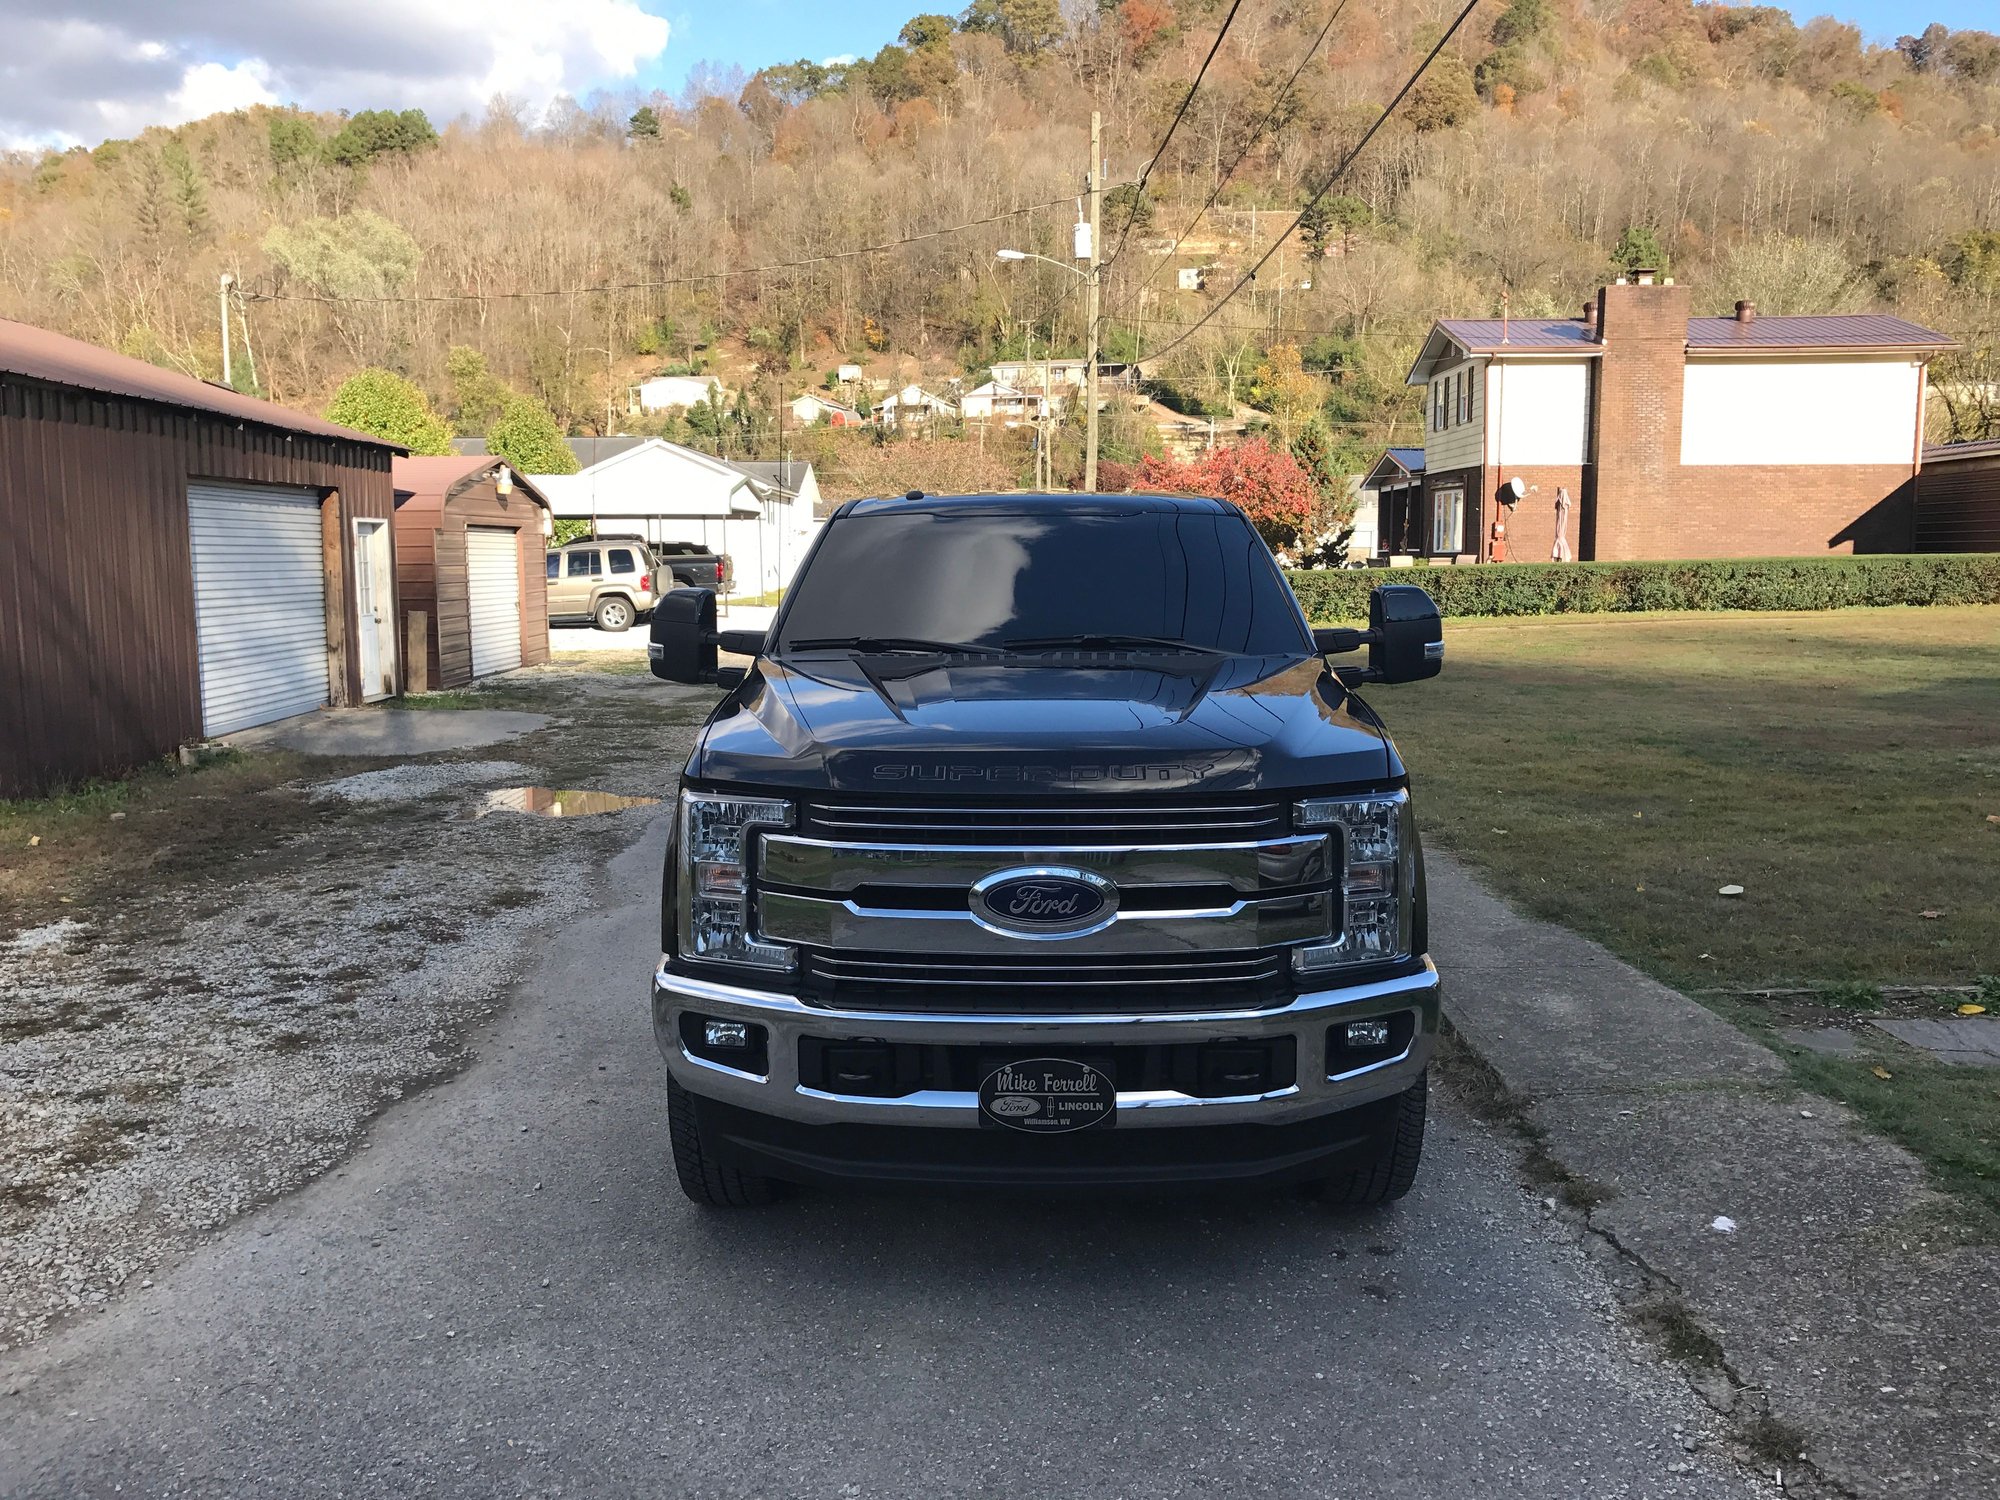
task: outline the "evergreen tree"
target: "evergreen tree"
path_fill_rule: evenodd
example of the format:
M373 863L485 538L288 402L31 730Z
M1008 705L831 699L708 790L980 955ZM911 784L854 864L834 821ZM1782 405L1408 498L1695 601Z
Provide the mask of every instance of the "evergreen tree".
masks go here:
M657 140L661 133L661 125L656 111L649 105L640 105L631 116L628 122L629 135L635 140Z
M505 460L517 471L528 475L569 474L578 471L577 459L565 441L560 427L547 407L529 397L517 394L508 399L498 421L487 432L488 453Z
M415 455L444 455L450 453L452 432L448 423L433 411L427 397L416 385L388 370L373 367L358 372L340 386L325 413L327 420L398 443Z

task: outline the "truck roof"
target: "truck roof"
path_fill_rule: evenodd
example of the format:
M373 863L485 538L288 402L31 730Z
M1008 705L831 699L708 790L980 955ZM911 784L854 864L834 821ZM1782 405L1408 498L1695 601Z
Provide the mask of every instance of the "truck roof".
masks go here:
M874 514L959 509L979 509L991 511L1022 511L1051 508L1103 514L1126 514L1175 511L1209 514L1231 513L1235 508L1220 500L1207 497L1155 494L997 493L929 495L914 491L902 496L858 499L847 502L833 511L833 517Z

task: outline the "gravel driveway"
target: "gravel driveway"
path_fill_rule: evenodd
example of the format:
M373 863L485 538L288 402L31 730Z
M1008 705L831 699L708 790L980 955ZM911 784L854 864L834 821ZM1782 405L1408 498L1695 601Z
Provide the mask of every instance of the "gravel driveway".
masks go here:
M9 1496L660 1495L862 1497L972 1495L1443 1497L1724 1497L1759 1491L1717 1454L1710 1414L1625 1326L1575 1230L1521 1188L1513 1148L1444 1097L1420 1188L1396 1210L1340 1216L1293 1197L1077 1202L805 1195L765 1212L699 1212L675 1190L643 980L655 952L660 820L645 808L590 825L510 827L485 875L569 890L575 909L471 1046L473 1065L376 1119L362 1147L305 1188L215 1232L146 1287L127 1283L104 1310L0 1361L0 1492ZM559 852L576 835L632 846L609 863ZM467 1004L493 1004L495 971L480 970ZM416 864L442 869L428 833Z

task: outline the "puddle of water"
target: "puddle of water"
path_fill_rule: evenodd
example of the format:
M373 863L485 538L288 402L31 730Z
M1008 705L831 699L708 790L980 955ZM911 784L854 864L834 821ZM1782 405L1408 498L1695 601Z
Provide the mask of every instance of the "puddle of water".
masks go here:
M513 812L551 818L571 818L613 812L637 806L658 804L659 798L621 795L593 791L532 786L500 788L488 793L473 813L474 818L498 812Z

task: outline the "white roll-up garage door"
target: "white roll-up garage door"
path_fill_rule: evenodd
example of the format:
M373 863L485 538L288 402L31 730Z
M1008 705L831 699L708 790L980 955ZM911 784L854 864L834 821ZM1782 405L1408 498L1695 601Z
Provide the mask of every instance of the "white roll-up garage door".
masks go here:
M310 711L327 702L329 681L319 495L295 489L200 483L188 488L204 734L218 735Z
M521 664L520 573L517 534L513 529L468 527L466 541L472 672L475 677L518 668Z

